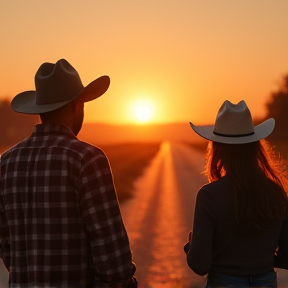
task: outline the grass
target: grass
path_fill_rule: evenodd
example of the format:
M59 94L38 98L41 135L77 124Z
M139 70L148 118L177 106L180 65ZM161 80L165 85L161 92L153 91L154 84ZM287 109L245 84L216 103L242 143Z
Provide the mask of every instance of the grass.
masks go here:
M161 143L160 142L150 143L128 143L108 145L104 145L99 147L105 152L109 160L113 175L118 198L120 202L124 201L132 197L133 197L133 184L137 177L141 175L144 169L149 163L158 151ZM0 147L0 154L7 150L10 147Z
M151 143L129 143L113 145L107 145L99 147L104 151L108 158L110 163L114 179L116 189L119 201L121 202L133 197L133 184L137 177L141 175L145 167L148 166L153 157L155 156L159 149L161 143L155 142Z

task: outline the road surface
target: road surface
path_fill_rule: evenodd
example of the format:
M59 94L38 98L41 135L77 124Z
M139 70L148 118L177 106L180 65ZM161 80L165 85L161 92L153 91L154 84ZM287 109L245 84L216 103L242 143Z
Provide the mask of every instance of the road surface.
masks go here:
M186 242L188 232L192 229L195 194L202 185L207 182L205 177L201 172L204 168L204 155L183 144L164 142L159 152L141 177L136 181L135 185L134 198L122 204L121 209L123 217L129 236L133 253L134 260L137 266L137 271L136 275L141 288L160 287L175 287L180 288L189 287L205 287L205 278L198 276L187 266L183 247Z

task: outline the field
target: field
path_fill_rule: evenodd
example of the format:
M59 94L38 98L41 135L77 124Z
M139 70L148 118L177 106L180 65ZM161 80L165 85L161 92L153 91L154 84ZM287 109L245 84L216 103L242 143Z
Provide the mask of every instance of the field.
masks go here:
M160 142L150 143L127 143L108 145L101 145L100 148L104 151L108 158L111 166L115 184L118 197L119 201L121 202L133 196L133 183L136 178L140 176L144 168L148 165L151 160L156 154L160 146ZM0 147L0 153L2 153L9 147Z

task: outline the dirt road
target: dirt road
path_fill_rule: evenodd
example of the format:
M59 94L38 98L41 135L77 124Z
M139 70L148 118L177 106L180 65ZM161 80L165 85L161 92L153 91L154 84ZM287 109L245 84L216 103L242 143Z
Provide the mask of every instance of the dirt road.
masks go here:
M123 217L130 239L135 261L137 266L137 276L141 288L160 287L190 287L203 287L205 279L195 274L188 268L183 250L183 246L186 241L188 231L192 229L195 194L202 185L206 182L206 178L201 172L204 168L204 163L203 154L192 150L187 145L164 142L159 152L148 167L143 175L135 184L134 198L120 206Z

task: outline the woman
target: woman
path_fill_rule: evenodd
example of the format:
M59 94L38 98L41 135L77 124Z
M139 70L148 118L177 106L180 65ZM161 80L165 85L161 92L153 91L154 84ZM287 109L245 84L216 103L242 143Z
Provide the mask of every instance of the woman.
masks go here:
M279 163L271 157L271 151L264 139L273 131L275 123L274 119L269 119L257 126L253 126L250 112L244 100L235 105L226 100L220 108L216 118L215 125L203 126L196 126L190 123L193 130L203 138L210 140L207 150L206 158L207 162L206 171L210 183L202 187L198 192L196 200L193 230L184 249L187 254L187 263L194 272L200 275L208 274L206 287L277 287L277 281L274 269L274 255L278 245L283 221L287 214L288 208L286 189L286 182L278 167Z

